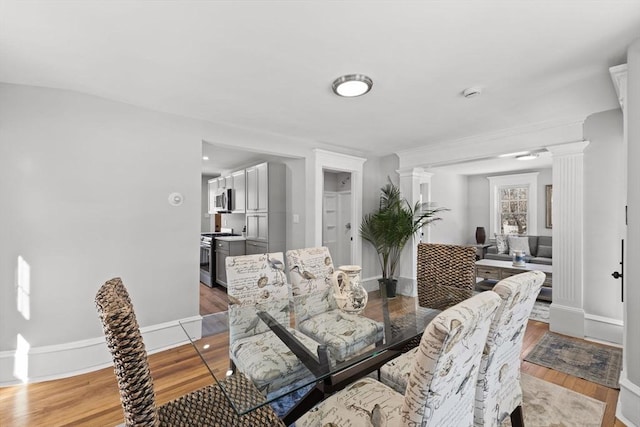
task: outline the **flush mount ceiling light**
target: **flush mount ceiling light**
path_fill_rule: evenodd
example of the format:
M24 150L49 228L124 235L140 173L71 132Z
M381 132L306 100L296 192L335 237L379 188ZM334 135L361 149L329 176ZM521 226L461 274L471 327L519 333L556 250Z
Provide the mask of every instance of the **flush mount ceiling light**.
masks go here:
M207 156L203 156L202 159L206 161L207 160L209 160L209 157Z
M472 98L478 96L482 93L482 88L480 87L470 87L466 89L462 92L462 93L465 98Z
M344 97L355 97L363 95L370 91L373 84L371 78L361 74L352 74L339 77L332 84L333 91L338 95Z
M520 152L516 152L504 154L497 156L500 158L515 157L528 154L530 153L527 151L522 151Z
M538 158L538 154L536 153L529 153L527 154L519 155L515 157L518 160L532 160Z

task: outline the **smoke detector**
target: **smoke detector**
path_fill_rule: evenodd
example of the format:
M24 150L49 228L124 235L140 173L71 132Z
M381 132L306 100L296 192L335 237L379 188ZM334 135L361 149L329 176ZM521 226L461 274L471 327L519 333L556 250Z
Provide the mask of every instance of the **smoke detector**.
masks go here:
M462 93L465 98L471 98L476 97L480 95L482 91L482 87L471 87L466 89L462 92Z

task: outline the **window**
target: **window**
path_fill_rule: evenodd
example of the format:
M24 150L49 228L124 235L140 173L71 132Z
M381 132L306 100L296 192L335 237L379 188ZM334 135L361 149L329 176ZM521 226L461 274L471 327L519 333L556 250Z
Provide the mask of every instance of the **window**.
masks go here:
M500 209L498 215L498 221L501 228L499 232L505 234L527 234L529 186L501 186L499 189L499 203Z
M490 234L526 234L535 235L537 231L537 173L525 173L527 174L508 175L488 177L490 185Z

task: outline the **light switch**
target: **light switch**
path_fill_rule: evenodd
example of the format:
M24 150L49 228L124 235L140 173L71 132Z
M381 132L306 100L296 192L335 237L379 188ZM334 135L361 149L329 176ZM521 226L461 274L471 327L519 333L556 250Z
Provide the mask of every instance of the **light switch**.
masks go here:
M293 214L293 223L297 224L298 222L299 224L299 214Z

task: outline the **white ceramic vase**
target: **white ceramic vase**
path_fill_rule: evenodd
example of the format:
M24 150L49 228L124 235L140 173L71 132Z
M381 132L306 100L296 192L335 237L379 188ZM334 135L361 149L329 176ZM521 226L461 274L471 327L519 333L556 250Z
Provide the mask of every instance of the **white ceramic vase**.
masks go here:
M337 268L339 269L333 273L332 280L334 291L334 297L337 304L340 309L348 313L359 314L364 310L368 301L368 294L360 282L360 275L362 268L356 265L344 265Z

